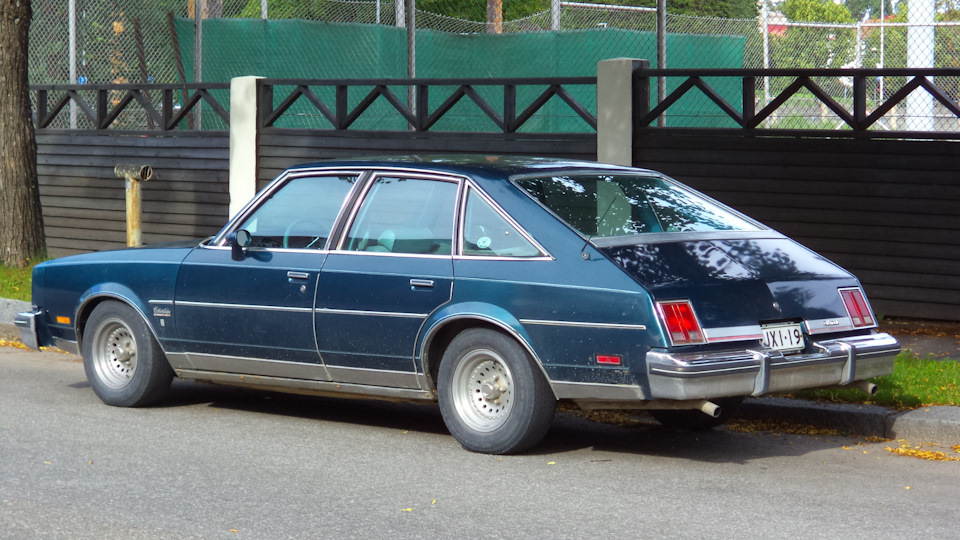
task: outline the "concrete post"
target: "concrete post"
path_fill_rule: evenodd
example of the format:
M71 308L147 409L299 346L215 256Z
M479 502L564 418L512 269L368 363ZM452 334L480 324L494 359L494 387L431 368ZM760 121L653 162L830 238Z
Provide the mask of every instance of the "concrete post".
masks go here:
M634 75L638 70L649 68L649 61L626 58L617 58L598 62L597 71L597 161L605 163L629 166L633 166L633 144L634 118L649 108L649 87L645 96L634 88Z
M229 171L229 217L234 217L257 192L258 150L258 109L257 80L263 77L245 76L231 79L230 98L230 148Z

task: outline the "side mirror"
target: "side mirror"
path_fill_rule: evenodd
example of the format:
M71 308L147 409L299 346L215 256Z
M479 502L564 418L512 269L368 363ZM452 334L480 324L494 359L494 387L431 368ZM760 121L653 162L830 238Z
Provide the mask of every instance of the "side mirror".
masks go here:
M246 250L249 246L251 242L251 237L249 232L243 228L227 234L227 240L232 249L231 258L236 261L241 261L245 259L246 255Z

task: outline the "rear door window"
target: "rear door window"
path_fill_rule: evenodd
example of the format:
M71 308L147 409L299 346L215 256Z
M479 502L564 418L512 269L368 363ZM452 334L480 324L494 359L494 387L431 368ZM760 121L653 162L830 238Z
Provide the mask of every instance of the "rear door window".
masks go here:
M350 251L361 251L375 253L394 253L436 255L452 255L453 224L459 183L455 181L387 176L376 177L367 193L343 242L343 249Z

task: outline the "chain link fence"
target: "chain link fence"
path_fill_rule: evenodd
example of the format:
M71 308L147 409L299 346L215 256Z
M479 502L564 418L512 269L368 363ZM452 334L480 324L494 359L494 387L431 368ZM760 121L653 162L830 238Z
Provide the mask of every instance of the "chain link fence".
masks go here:
M31 84L78 84L175 83L200 81L221 82L242 75L305 79L407 77L406 16L402 2L380 0L33 0L30 54ZM592 76L599 60L615 57L645 58L656 64L656 12L651 8L542 0L503 0L501 13L488 22L487 3L481 0L421 0L415 13L417 44L414 69L418 77ZM960 22L912 23L902 14L880 20L846 24L793 23L764 5L755 19L723 19L670 14L667 18L667 68L785 68L960 67ZM764 127L796 129L843 129L843 121L806 89L789 98ZM936 100L923 98L926 105L909 111L906 103L888 112L874 129L958 130L957 117ZM675 112L673 125L714 126L730 122L718 108L700 110L693 116ZM817 78L813 81L843 106L852 103L852 83L846 77ZM867 106L876 106L903 86L905 78L887 77L870 82ZM770 77L757 80L758 110L792 82L791 78ZM938 77L934 83L955 101L960 94L958 77ZM737 106L741 89L728 80L717 91ZM910 33L926 35L911 43ZM668 91L682 81L668 81ZM930 96L922 88L912 94ZM917 56L927 64L916 65Z

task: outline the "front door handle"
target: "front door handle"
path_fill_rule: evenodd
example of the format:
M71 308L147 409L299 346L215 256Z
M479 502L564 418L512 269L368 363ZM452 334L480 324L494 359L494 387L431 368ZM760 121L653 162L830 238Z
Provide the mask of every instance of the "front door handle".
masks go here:
M426 279L411 279L409 284L413 287L428 288L432 288L434 285L434 281Z
M287 277L291 279L302 280L306 280L310 278L309 273L305 272L289 271L287 273Z

